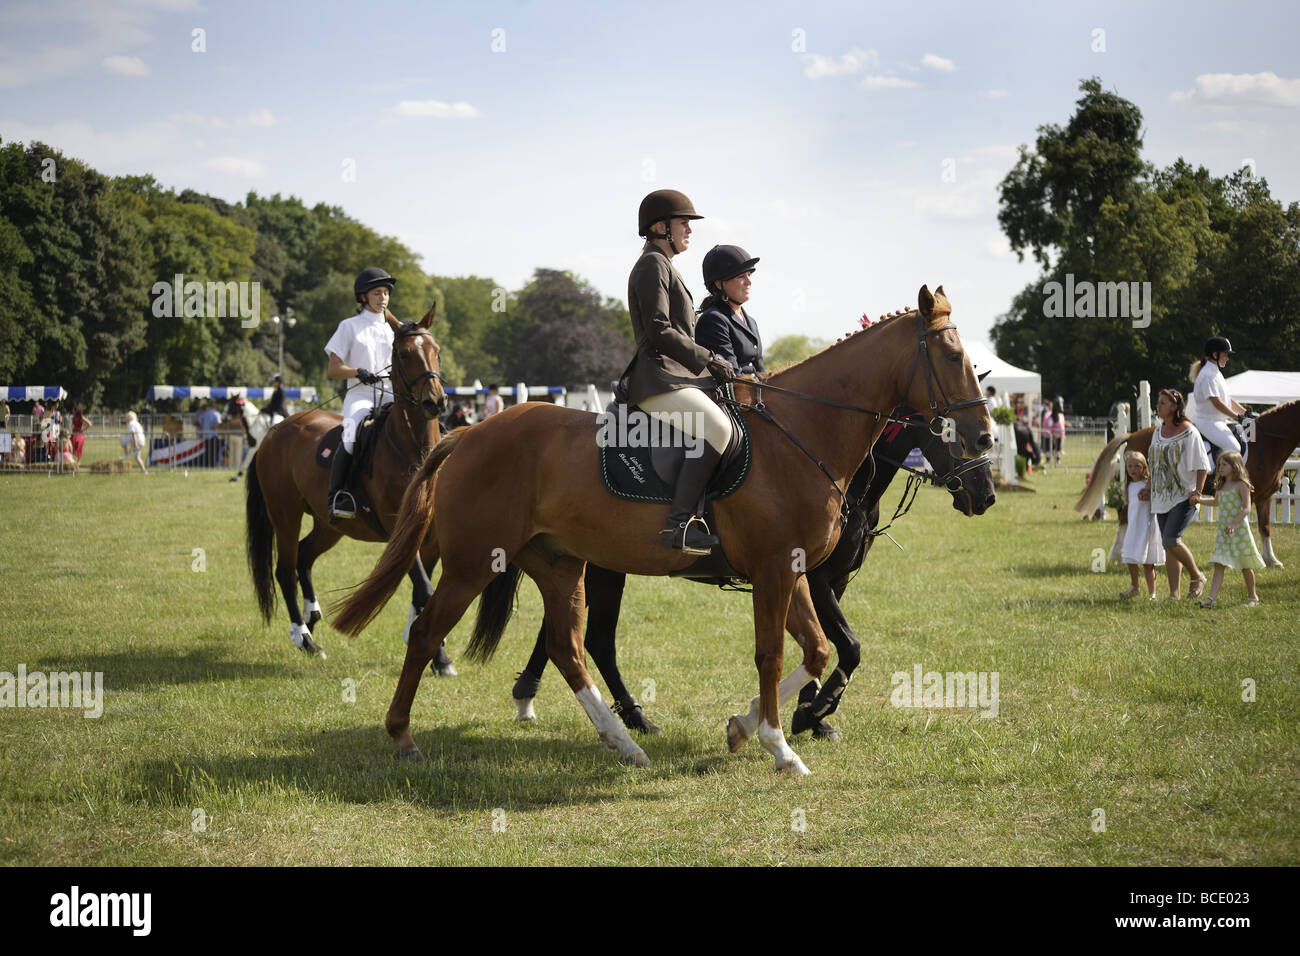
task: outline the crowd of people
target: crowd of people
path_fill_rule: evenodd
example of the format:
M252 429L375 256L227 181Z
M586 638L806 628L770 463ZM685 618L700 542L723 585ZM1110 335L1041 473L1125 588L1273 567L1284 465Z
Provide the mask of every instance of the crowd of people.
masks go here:
M1247 593L1246 606L1258 606L1254 571L1265 566L1249 526L1252 486L1245 467L1246 443L1240 427L1248 411L1228 395L1221 371L1233 353L1228 339L1216 335L1205 342L1205 359L1193 365L1195 423L1189 418L1184 397L1176 388L1161 389L1155 410L1160 422L1153 433L1148 456L1132 450L1125 455L1125 498L1128 510L1128 524L1121 555L1130 572L1131 587L1119 596L1129 598L1140 596L1139 570L1144 578L1147 597L1156 599L1156 567L1165 565L1170 599L1180 599L1182 571L1188 571L1190 597L1208 609L1216 607L1226 570L1241 570ZM1218 506L1217 535L1209 561L1214 571L1208 596L1202 597L1207 580L1182 537L1200 506ZM1206 495L1209 474L1215 496Z

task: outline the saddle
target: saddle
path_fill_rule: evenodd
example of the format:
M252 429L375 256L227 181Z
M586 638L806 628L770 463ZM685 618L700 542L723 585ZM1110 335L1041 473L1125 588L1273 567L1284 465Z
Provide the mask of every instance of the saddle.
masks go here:
M615 400L598 419L600 427L597 438L598 466L606 491L621 498L645 503L670 504L678 475L689 447L697 447L697 439L653 418L638 406ZM732 437L696 511L704 516L711 529L715 526L713 502L733 494L747 478L752 462L752 445L745 419L729 405L722 405L732 423ZM728 563L720 545L711 554L701 557L691 565L670 575L734 587L748 582ZM734 398L732 387L728 384L724 390L726 397Z
M357 506L358 516L363 518L372 529L387 539L389 533L375 512L372 504L365 491L363 477L373 479L374 452L393 403L388 403L370 411L360 424L355 442L352 461L344 488L351 494ZM343 425L339 424L325 434L318 445L316 463L319 468L330 469L334 455L342 443Z

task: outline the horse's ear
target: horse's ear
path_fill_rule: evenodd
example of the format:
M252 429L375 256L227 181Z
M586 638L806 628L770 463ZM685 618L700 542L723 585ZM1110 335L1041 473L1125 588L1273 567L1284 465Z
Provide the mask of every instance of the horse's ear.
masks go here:
M437 305L436 300L432 305L419 324L422 328L427 329L431 328L435 318Z
M932 311L934 303L934 298L928 289L928 285L923 285L920 289L918 295L918 306L922 314L928 314Z
M402 327L400 322L387 307L384 308L384 315L386 320L395 333Z
M935 296L937 297L942 296L946 297L942 284L935 289Z
M982 383L987 376L991 373L991 368L977 375L978 381Z

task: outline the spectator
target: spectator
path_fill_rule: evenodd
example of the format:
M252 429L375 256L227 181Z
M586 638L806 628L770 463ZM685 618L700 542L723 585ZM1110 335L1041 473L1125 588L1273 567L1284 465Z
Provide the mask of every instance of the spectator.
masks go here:
M38 398L33 404L32 413L32 424L34 429L39 426L47 411Z
M1165 564L1165 556L1156 519L1150 508L1149 501L1139 499L1139 493L1149 485L1150 473L1146 457L1139 451L1129 451L1124 455L1128 479L1125 488L1125 501L1127 509L1127 528L1122 547L1122 559L1129 569L1131 580L1130 590L1120 593L1120 598L1133 598L1140 594L1138 573L1141 566L1145 580L1148 597L1155 600L1155 567Z
M58 400L52 402L47 419L43 426L42 430L46 446L47 462L56 463L58 458L57 451L59 446L62 427L62 414L59 408Z
M1041 432L1043 439L1043 453L1045 461L1050 459L1059 465L1065 429L1065 417L1063 413L1063 398L1057 397L1050 407L1044 412L1041 422Z
M6 400L0 400L0 414L3 418L3 430L7 432L11 415L10 409Z
M498 386L494 384L489 386L488 393L484 408L483 420L503 410L504 405L502 400L498 393Z
M216 467L220 462L219 439L217 435L217 427L222 420L222 416L215 406L215 402L208 401L203 404L203 408L196 420L196 426L199 430L199 436L204 443L204 451L202 461L202 465L209 467Z
M1235 452L1224 452L1218 459L1216 478L1217 502L1219 509L1218 531L1211 560L1214 570L1209 594L1199 605L1214 609L1226 568L1241 569L1248 594L1247 607L1258 606L1260 602L1256 593L1254 571L1266 567L1256 546L1249 527L1252 487L1241 455Z
M81 407L76 406L71 420L72 444L73 453L79 463L83 455L86 436L87 431L91 423L89 418L85 416Z
M27 463L27 458L26 453L27 445L25 440L21 434L14 434L12 439L10 457L11 463L17 467L25 467Z
M148 474L142 456L145 446L145 434L134 411L128 411L126 417L128 432L121 437L120 441L124 451L123 460L134 457L140 467L142 474Z
M1154 430L1150 450L1151 482L1137 494L1141 501L1149 501L1156 516L1167 557L1166 569L1170 591L1169 599L1175 600L1180 597L1181 569L1186 566L1190 577L1189 598L1199 598L1207 580L1197 567L1194 557L1181 538L1194 515L1209 464L1199 432L1184 416L1184 398L1175 389L1162 389L1158 396L1156 412L1163 424Z
M987 404L991 413L993 409L1000 407L1004 407L1006 403L998 394L994 386L988 385L985 392Z
M69 470L75 475L78 471L78 461L73 452L72 442L69 436L65 435L60 439L61 465L63 470Z

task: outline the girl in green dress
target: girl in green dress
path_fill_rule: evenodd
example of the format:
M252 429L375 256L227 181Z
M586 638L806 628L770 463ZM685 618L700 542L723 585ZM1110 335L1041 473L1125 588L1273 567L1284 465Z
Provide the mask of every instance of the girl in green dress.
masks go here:
M1265 566L1249 528L1252 489L1241 455L1236 452L1225 452L1220 456L1216 471L1217 506L1219 510L1219 527L1211 560L1214 569L1208 597L1199 603L1201 607L1214 608L1226 567L1242 571L1248 594L1247 607L1255 607L1260 603L1256 593L1254 570Z

